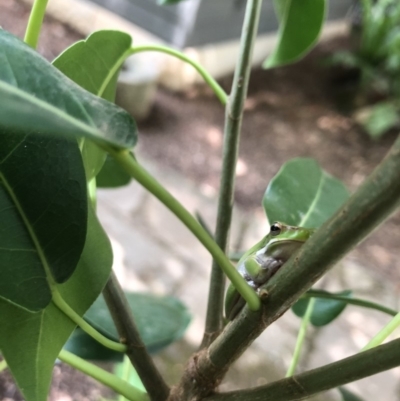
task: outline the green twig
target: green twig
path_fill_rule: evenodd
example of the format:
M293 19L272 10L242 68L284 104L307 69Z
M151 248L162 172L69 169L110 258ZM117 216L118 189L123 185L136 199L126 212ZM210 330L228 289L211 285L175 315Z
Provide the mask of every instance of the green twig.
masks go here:
M111 340L104 336L88 323L71 308L64 300L61 295L57 290L53 290L53 295L52 302L67 316L75 323L84 331L93 338L101 344L106 347L112 350L119 352L126 352L127 348L124 344L118 343Z
M142 52L150 51L161 52L175 57L189 64L194 67L204 80L214 92L217 97L220 101L222 105L226 104L228 99L227 95L223 89L204 67L202 67L199 63L187 56L183 53L165 46L159 45L145 45L133 47L125 52L110 70L107 77L103 83L99 91L99 96L102 96L110 81L119 70L124 62L129 56Z
M165 46L159 45L144 45L134 47L130 50L130 54L135 54L141 52L152 51L161 52L175 57L191 65L201 75L204 80L208 85L214 92L217 97L220 101L222 105L226 104L228 97L224 90L222 88L204 67L201 66L198 62L187 56L183 53Z
M132 367L131 363L126 354L121 365L121 373L119 377L123 380L129 383L130 371ZM126 401L126 397L124 395L120 394L118 398L118 401Z
M7 368L7 366L8 366L6 361L5 360L4 358L1 362L0 360L0 372L1 372Z
M110 373L87 361L65 350L62 350L59 355L59 359L80 371L95 379L131 401L149 401L149 398L147 394L126 382L115 375Z
M257 34L262 2L261 0L248 0L242 30L239 57L232 84L231 92L225 113L223 157L219 196L217 220L215 232L215 240L219 247L226 252L232 215L236 165L237 161L245 98L246 98L251 69L251 60L255 41ZM225 280L220 263L214 257L210 280L208 301L206 322L204 335L202 343L202 347L208 346L220 332L223 326L223 311Z
M400 326L400 313L398 313L377 335L361 350L364 351L377 346L381 344L394 330Z
M38 41L46 9L48 0L35 0L31 11L26 31L25 35L24 40L27 44L36 49Z
M260 307L260 300L256 293L246 282L231 263L219 246L215 242L213 238L208 234L194 217L152 176L143 168L127 150L119 151L103 145L106 151L110 153L121 166L126 171L144 187L155 196L181 220L186 226L199 240L211 254L248 304L250 310L258 310Z
M112 273L103 292L104 297L122 342L126 344L127 348L126 353L137 372L152 401L164 401L168 398L169 392L169 387L164 381L147 351L145 345L141 339L137 328L135 324L133 315L122 289L114 273Z
M315 298L312 298L309 302L305 313L302 319L302 321L298 335L294 352L291 363L286 374L286 377L289 377L293 375L297 366L302 348L306 335L307 328L314 308L315 302Z
M398 313L398 311L392 309L376 303L366 300L358 298L352 298L340 295L330 293L325 291L312 289L303 294L301 298L319 298L332 299L342 301L346 303L376 310L383 312L392 316L396 316Z

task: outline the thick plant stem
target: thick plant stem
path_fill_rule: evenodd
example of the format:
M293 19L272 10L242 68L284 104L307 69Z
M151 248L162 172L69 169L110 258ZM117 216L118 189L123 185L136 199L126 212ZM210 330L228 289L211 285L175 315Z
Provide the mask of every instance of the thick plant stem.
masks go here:
M302 348L306 335L307 328L314 308L315 302L315 298L312 298L309 302L305 313L302 319L302 322L299 331L294 352L291 363L286 374L286 377L289 377L293 375L297 367L301 352Z
M195 364L196 380L200 377L202 381L218 383L222 378L229 367L260 334L267 327L280 316L331 267L355 246L365 238L394 211L398 208L400 201L400 136L385 158L380 164L343 206L325 223L310 238L265 285L268 297L263 303L264 307L260 311L252 312L246 307L224 330L218 338L211 344L209 348L196 357Z
M35 0L34 4L33 4L28 23L25 35L24 40L27 44L36 49L38 41L46 9L48 0Z
M118 331L121 340L127 347L126 353L137 372L152 401L163 401L167 400L169 393L169 388L156 368L152 359L148 353L136 327L133 316L122 289L113 272L103 291L104 297Z
M59 359L80 371L95 379L101 383L112 389L119 394L123 395L127 400L134 401L149 401L148 395L142 391L131 385L127 382L91 363L65 350L62 350L59 355Z
M358 354L307 372L284 379L262 386L251 389L214 395L205 399L204 401L292 401L305 399L317 393L361 379L384 371L400 365L400 339L398 339Z
M260 301L258 296L255 291L251 288L231 263L224 253L214 240L194 217L153 177L142 167L128 151L124 150L117 150L104 146L105 150L112 155L125 171L126 171L144 187L155 196L168 208L174 213L199 240L210 253L218 262L225 273L235 286L238 291L248 304L250 310L258 310L260 307Z
M227 249L232 215L235 175L244 106L251 69L251 60L255 41L257 34L262 0L248 0L242 32L239 57L232 84L231 94L226 108L225 119L222 172L220 184L217 220L215 234L215 239L220 248L225 251ZM225 277L217 260L213 259L212 270L210 281L205 331L203 339L202 347L208 346L220 332L223 326L223 309L225 282Z

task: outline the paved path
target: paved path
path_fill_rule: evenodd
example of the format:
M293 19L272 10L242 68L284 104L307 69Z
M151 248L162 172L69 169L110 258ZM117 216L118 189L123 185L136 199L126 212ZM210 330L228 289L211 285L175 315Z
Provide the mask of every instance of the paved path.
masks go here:
M99 190L98 210L100 218L111 238L114 251L114 268L125 288L134 291L150 291L155 293L175 295L187 305L193 315L193 320L183 340L169 347L157 358L157 362L167 374L171 383L176 382L188 357L196 348L201 340L203 332L211 258L190 232L155 198L134 182L128 186L117 190ZM283 377L292 355L300 321L289 311L266 331L234 366L221 386L222 390L260 385ZM350 306L335 323L325 328L310 329L306 345L301 360L299 371L315 367L356 353L390 319L381 313ZM332 270L320 284L329 290L354 289L355 296L366 297L396 309L400 308L398 294L394 286L378 275L359 266L351 256ZM216 200L203 194L197 186L177 173L144 159L143 163L191 212L200 211L210 226L214 228ZM400 401L400 368L352 384L347 387L364 396L366 401ZM250 215L235 209L231 243L243 249L251 246L267 232L268 226L261 209ZM341 400L337 392L333 391L313 398L313 400Z

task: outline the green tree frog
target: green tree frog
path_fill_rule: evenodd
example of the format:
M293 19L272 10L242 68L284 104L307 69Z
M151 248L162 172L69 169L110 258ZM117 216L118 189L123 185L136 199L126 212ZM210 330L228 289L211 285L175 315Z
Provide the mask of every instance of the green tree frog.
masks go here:
M270 279L277 271L304 242L314 233L315 229L311 229L287 225L279 222L276 222L271 225L269 234L251 248L242 256L237 265L238 271L252 288L256 291ZM225 313L227 318L231 320L238 314L245 304L244 300L231 283L227 291L225 301Z

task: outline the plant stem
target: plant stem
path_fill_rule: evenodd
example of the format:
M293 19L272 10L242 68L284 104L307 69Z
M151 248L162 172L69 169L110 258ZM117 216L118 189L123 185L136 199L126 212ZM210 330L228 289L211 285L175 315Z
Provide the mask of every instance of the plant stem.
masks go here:
M126 344L127 348L126 354L135 368L152 401L164 401L168 398L169 392L169 388L158 371L153 361L148 353L136 327L133 316L122 289L114 273L112 273L103 292L104 297L122 342Z
M38 47L37 46L41 28L43 21L48 1L49 0L35 0L34 4L33 4L28 23L25 35L24 40L27 44L34 48Z
M126 355L125 354L123 361L120 365L120 371L118 375L121 379L128 382L132 385L140 390L145 391L145 389L139 376L136 371L133 367L128 356ZM122 395L118 396L118 401L126 401L126 398Z
M312 298L309 302L305 313L302 319L302 321L298 335L294 352L291 363L286 374L286 377L289 377L293 375L297 366L302 348L306 335L307 328L314 308L315 302L315 298Z
M227 103L228 96L222 88L210 74L207 70L196 61L181 52L165 46L159 45L143 45L134 47L130 50L130 54L132 55L140 52L151 51L161 52L175 57L191 65L201 75L204 80L213 91L223 106Z
M367 350L381 344L394 330L400 326L400 313L398 313L377 335L361 350L363 351Z
M231 92L225 113L223 156L219 195L217 220L215 232L215 241L222 250L226 252L231 224L234 195L236 165L238 156L239 145L245 98L246 98L251 69L251 62L254 44L257 36L262 0L249 0L247 3L241 37L240 50L232 84ZM224 300L225 278L219 262L214 257L210 280L207 313L204 337L202 343L202 347L208 346L220 332L223 326L223 306Z
M239 391L217 394L207 398L203 401L293 401L307 398L315 394L382 372L400 365L400 339L398 339L358 354L307 372L274 382L267 385Z
M0 360L0 373L8 367L6 366L8 366L6 361L5 360L4 358L1 362Z
M126 352L127 348L124 344L118 343L111 340L104 336L88 323L71 308L65 301L57 290L53 290L53 295L52 302L67 316L83 330L89 335L101 344L106 347L112 350L119 352Z
M301 298L319 298L332 299L346 302L347 304L351 304L380 311L395 317L398 313L398 311L392 309L376 303L366 300L358 298L352 298L335 294L320 290L310 290L303 294Z
M205 247L219 264L225 273L248 304L251 310L258 310L260 307L260 301L258 296L237 271L221 249L201 225L160 183L143 168L127 150L116 150L112 148L107 148L103 145L106 149L124 169L144 187L155 196L181 220L186 226L199 240Z
M147 394L126 382L115 375L110 373L87 361L65 350L62 350L59 355L59 359L69 365L93 378L112 389L119 394L123 395L127 399L131 401L149 401L149 398Z

